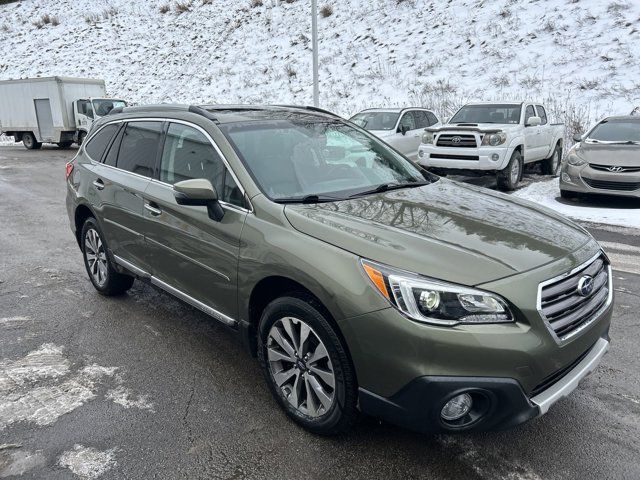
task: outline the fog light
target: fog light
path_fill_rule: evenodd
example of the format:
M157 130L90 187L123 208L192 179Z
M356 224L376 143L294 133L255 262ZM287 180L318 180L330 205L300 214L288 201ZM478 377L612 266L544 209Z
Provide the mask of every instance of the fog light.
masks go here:
M566 172L563 172L562 175L562 180L563 182L572 183L571 178Z
M454 397L446 403L441 412L441 417L447 421L455 421L465 416L471 409L473 402L471 396L467 392Z
M425 154L426 153L422 150L419 150L419 153L418 154L420 158L423 158Z
M496 153L495 153L491 155L491 160L494 161L498 161L499 159L499 155Z

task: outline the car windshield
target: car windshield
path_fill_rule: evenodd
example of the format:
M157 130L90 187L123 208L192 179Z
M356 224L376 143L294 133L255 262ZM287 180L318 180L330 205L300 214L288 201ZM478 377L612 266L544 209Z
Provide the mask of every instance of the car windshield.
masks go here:
M620 120L613 120L609 121L605 120L599 124L588 134L587 141L615 143L635 143L640 142L640 121Z
M518 124L520 120L521 108L521 104L497 104L495 105L468 105L461 108L452 118L449 123L453 124L460 123L472 123L476 124L481 123L510 124Z
M108 114L112 109L126 106L126 102L122 100L108 99L96 99L92 101L95 112L97 116L104 116Z
M429 182L432 177L372 136L340 121L302 115L288 115L284 118L223 124L220 128L234 148L263 192L274 201L331 201L393 188L416 186Z
M350 120L351 121L359 126L368 130L391 130L395 128L397 121L399 117L399 113L391 112L361 112L352 117Z

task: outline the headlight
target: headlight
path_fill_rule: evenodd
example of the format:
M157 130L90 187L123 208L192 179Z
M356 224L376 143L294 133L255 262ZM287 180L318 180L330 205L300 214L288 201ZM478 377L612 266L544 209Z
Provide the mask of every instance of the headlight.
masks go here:
M583 165L587 162L575 153L575 151L570 151L567 157L567 163L574 166L579 166Z
M431 279L415 274L403 271L365 260L361 260L365 272L378 291L396 308L409 317L417 321L439 325L474 324L514 322L514 318L505 301L495 294L475 289Z
M433 132L425 131L425 132L422 137L422 143L427 144L433 144L434 142L434 134Z
M482 142L482 146L497 146L506 143L506 134L503 132L498 132L496 133L486 134L483 138Z

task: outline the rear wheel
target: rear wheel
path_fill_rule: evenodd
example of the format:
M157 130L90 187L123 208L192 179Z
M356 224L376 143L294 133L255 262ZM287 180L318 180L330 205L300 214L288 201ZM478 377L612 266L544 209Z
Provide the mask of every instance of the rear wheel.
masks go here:
M260 321L258 355L266 380L274 397L289 417L298 424L310 431L318 434L331 435L342 433L350 429L357 417L357 385L354 371L345 349L335 330L322 312L322 307L312 298L283 297L273 301L265 308Z
M70 148L73 142L66 141L64 142L59 142L58 141L57 146L62 149L66 149Z
M22 141L24 146L28 149L40 149L42 145L42 143L38 142L35 137L35 135L31 132L27 132L22 135Z
M87 133L88 132L81 131L78 135L78 143L77 141L78 146L82 145L86 137Z
M497 173L497 183L500 190L509 191L515 190L522 177L523 165L523 161L521 153L516 150L513 153L507 167Z
M127 291L132 285L134 281L134 277L117 272L107 252L107 247L102 233L95 219L91 217L84 222L81 234L81 246L86 270L92 283L98 292L107 296L119 295Z
M555 148L551 156L541 162L541 169L543 175L549 175L556 176L559 168L562 156L562 147L558 144Z

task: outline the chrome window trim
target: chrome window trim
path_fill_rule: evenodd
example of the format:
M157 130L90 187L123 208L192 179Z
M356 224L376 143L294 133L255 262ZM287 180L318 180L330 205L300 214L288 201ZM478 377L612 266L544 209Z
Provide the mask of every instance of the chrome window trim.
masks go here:
M566 335L559 337L555 332L543 312L541 303L542 289L549 284L555 283L574 274L588 266L601 256L608 262L606 255L601 249L599 252L586 261L569 271L540 283L538 286L536 306L538 312L545 325L558 344L562 344L581 332L597 320L611 305L613 297L613 281L611 264L607 263L608 285L608 295L606 303L592 315L590 319Z
M150 280L152 284L157 286L178 298L209 315L221 322L232 327L237 327L238 321L196 299L184 292L163 281L128 261L114 254L113 256L116 262L123 267L141 277Z
M98 132L108 125L117 123L149 121L177 123L185 125L194 128L202 133L212 145L214 149L218 154L226 168L230 173L241 192L243 197L250 208L245 208L230 204L228 202L220 201L221 205L250 213L253 213L253 208L244 188L229 163L216 143L206 130L199 126L191 122L185 120L168 117L134 117L123 119L116 119L108 122L103 125L90 136L83 144L83 151L91 161L93 163L118 170L118 171L137 176L154 182L173 187L172 185L150 177L146 177L117 167L111 166L95 160L87 154L84 148L84 144L88 143Z

